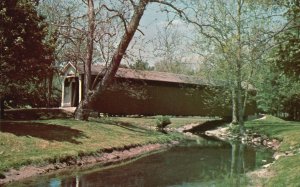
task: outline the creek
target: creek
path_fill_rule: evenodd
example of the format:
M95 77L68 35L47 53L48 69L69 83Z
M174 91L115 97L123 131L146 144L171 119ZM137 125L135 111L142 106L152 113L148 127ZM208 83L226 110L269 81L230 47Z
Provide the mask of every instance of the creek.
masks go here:
M195 140L189 140L169 149L165 151L146 156L128 164L109 168L95 167L88 169L75 169L71 171L49 175L36 177L14 183L8 184L8 186L47 186L51 187L68 186L85 186L132 187L151 187L162 186L160 187L170 186L174 187L185 186L190 187L195 186L243 186L248 180L243 176L246 172L254 170L272 161L272 151L262 148L256 148L242 144L238 142L226 142L204 136L200 136Z

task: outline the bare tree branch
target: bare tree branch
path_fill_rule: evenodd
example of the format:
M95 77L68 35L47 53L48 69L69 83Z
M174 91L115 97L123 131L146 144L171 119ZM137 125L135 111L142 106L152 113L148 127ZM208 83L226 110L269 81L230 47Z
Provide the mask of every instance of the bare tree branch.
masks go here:
M128 32L127 27L127 21L122 13L121 14L118 10L112 9L108 7L104 4L101 6L103 7L107 10L111 12L115 12L117 14L115 16L119 17L123 23L124 27L126 32Z

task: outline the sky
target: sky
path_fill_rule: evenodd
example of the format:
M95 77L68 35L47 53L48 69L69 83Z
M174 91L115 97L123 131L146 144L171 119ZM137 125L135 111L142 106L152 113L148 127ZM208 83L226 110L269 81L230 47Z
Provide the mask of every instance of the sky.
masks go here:
M158 30L163 28L169 23L168 16L166 12L160 10L165 7L160 4L156 3L150 3L147 7L141 20L139 28L143 33L142 35L138 30L135 36L134 42L132 41L127 54L133 53L134 58L128 59L126 63L130 63L134 62L137 58L141 58L146 61L152 65L161 60L157 56L153 51L154 47L154 43L157 36ZM173 24L172 28L177 30L183 33L188 33L190 32L186 26L182 21L177 18L176 17L174 21L173 19ZM58 0L53 0L55 6L63 6L61 7L72 5L73 0L66 0L61 2ZM79 12L83 11L81 12L86 13L86 8L87 7L83 6L78 9ZM183 44L182 46L178 46L178 50L185 47ZM52 0L44 0L46 5L48 1L51 2ZM76 1L81 2L81 0ZM115 0L111 0L112 2Z
M153 65L161 59L152 52L154 48L153 43L157 37L158 31L169 24L167 12L162 12L159 4L151 3L147 8L141 20L139 28L143 33L145 35L142 35L139 33L136 34L136 40L138 40L134 47L133 51L136 51L136 54L140 52L142 57L151 65ZM181 33L181 39L186 41L186 36L188 36L191 31L191 28L187 26L184 22L177 17L173 19L173 15L169 15L169 19L172 19L172 26L168 29L175 29ZM182 46L178 46L178 50L181 51L185 48L186 50L185 42L181 42ZM192 54L186 54L190 56ZM189 53L185 51L184 53Z

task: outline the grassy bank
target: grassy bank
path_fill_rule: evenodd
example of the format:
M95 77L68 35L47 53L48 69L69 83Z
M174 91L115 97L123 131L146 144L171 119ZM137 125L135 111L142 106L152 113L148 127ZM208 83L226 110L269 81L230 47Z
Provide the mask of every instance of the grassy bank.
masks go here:
M174 140L178 140L182 138L179 134L171 134L167 135L159 132L149 130L146 126L155 126L155 119L151 118L104 118L102 119L95 119L88 122L77 121L70 119L61 119L17 122L1 122L0 127L4 132L0 132L0 173L11 168L18 168L21 166L33 164L38 165L59 162L71 157L79 157L85 155L99 154L104 150L116 149L134 145L143 145L153 143L165 143ZM179 118L177 119L172 119L173 125L180 126L202 120L200 119L191 118L191 121L187 118Z
M134 118L122 117L111 117L96 119L95 120L100 122L112 124L120 123L121 124L131 124L137 126L141 128L152 128L156 127L156 121L157 117L153 116L149 117ZM212 118L204 117L170 117L171 123L172 124L168 125L168 128L179 128L183 126L184 125L194 123L199 123L201 124L206 122L210 120L212 120Z
M267 135L269 137L278 139L282 141L279 148L278 152L284 152L288 151L296 154L294 156L284 157L280 157L270 168L271 172L273 172L275 176L272 176L267 180L264 183L265 186L300 186L300 153L299 155L300 149L300 122L295 122L285 121L281 119L271 116L266 116L266 119L250 121L246 123L246 128L252 131Z

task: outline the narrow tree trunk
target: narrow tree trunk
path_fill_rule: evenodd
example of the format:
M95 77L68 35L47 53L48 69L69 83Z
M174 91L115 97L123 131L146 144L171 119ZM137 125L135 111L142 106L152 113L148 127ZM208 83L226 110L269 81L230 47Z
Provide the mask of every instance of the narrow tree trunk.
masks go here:
M231 124L234 125L236 125L238 123L237 112L237 103L236 105L237 100L236 96L236 92L235 88L232 88L232 120Z
M243 135L245 133L244 124L244 110L243 105L242 90L241 81L238 77L238 83L237 96L238 112L237 110L238 114L238 118L240 129L240 135Z
M241 33L241 16L242 12L243 0L239 0L238 3L238 13L237 32L237 41L238 45L237 54L236 67L237 67L236 72L236 76L237 100L238 118L240 129L240 135L244 135L245 131L244 126L244 118L243 120L244 114L243 103L242 92L243 88L242 87L242 52Z
M48 93L47 98L47 107L50 107L51 103L52 94L52 90L53 86L52 88L53 84L53 72L51 72L48 78L47 93Z
M0 120L3 119L4 119L4 99L2 98L0 98Z
M144 13L146 6L149 2L149 0L140 0L139 4L135 7L134 13L128 25L125 29L126 31L121 40L115 52L108 68L102 80L97 85L95 90L90 92L86 94L86 96L82 102L80 103L75 112L75 119L80 120L87 120L89 116L89 112L87 112L87 110L90 106L105 89L111 84L116 73L119 67L121 61L127 49L129 44L133 37L138 27L140 21Z
M43 93L43 99L40 104L40 101L34 103L36 103L40 108L40 106L47 107L48 99L48 94L47 90L48 84L47 86L48 80L48 79L46 76L43 80L43 90L45 90L41 93Z
M244 91L245 93L244 94L243 109L243 113L244 117L246 113L246 110L248 99L249 94L248 89L249 89L248 86L247 86Z

